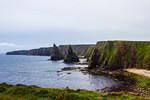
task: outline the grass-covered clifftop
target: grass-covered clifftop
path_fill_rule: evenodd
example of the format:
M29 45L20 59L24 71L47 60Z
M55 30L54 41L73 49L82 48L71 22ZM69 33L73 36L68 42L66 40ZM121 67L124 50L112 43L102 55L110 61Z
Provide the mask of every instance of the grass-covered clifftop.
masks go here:
M111 69L126 68L134 68L132 67L139 68L150 69L150 41L99 41L101 42L97 42L97 43L90 58L89 63L89 68L93 68L100 67L107 69Z

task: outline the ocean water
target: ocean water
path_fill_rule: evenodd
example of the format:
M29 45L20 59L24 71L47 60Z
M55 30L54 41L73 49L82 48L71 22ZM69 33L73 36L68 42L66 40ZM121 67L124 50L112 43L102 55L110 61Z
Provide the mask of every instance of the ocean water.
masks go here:
M93 90L102 89L108 87L116 86L118 85L118 81L110 77L101 75L97 75L85 74L79 71L80 70L64 71L59 73L56 71L60 71L62 67L72 67L76 66L83 67L87 67L87 65L78 65L68 64L64 64L63 61L48 61L49 57L37 56L24 56L4 55L0 55L0 82L6 82L12 84L20 84L33 85L37 85L42 87L59 88L64 88L68 86L68 87L72 88L76 88L89 89ZM70 73L72 74L67 74Z

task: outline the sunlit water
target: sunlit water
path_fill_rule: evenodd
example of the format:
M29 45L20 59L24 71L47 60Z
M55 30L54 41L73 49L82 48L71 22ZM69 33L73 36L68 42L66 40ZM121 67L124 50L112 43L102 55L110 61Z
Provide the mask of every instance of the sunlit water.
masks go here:
M87 65L78 65L64 64L63 61L48 61L49 57L35 56L16 56L0 55L0 82L5 82L13 84L18 84L37 85L43 87L62 88L68 87L73 88L91 89L93 90L102 89L108 87L117 86L118 81L107 76L100 75L102 76L97 75L85 74L79 71L80 70L65 71L58 73L57 71L61 70L61 68L66 67L71 67L76 66L83 67L87 67ZM67 74L70 73L72 74Z

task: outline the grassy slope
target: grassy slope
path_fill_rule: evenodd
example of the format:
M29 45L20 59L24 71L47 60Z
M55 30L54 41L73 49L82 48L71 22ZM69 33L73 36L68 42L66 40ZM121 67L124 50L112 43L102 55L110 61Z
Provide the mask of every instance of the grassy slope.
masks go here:
M100 41L102 42L98 42L96 46L96 49L98 49L98 54L97 52L98 58L95 65L94 65L91 63L96 61L95 60L91 60L89 64L89 67L96 67L97 64L98 66L102 67L115 69L125 67L125 68L129 67L133 67L142 68L150 69L150 41ZM91 59L94 57L92 54ZM94 51L93 52L94 54Z
M125 94L120 92L102 93L92 91L84 90L80 89L74 90L68 88L62 89L45 88L41 88L36 86L16 85L10 85L5 83L1 83L0 86L0 100L136 100L150 100L150 98L141 97L131 96Z
M124 72L124 75L127 76L134 78L136 81L136 86L143 87L150 88L150 78L146 77L147 76L139 75L134 73Z
M90 57L91 54L95 47L95 45L94 45L92 46L91 46L86 50L85 55L86 57Z

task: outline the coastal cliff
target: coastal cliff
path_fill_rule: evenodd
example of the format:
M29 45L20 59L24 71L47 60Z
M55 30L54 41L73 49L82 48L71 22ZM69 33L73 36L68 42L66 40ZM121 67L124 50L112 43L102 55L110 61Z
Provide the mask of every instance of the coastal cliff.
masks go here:
M150 41L100 41L99 43L98 41L93 51L91 57L90 55L89 64L89 69L98 68L102 68L111 70L123 68L139 68L150 69Z
M29 50L27 55L31 55L42 56L50 56L50 55L52 52L52 47L48 47L46 48L42 48Z
M9 52L5 53L8 55L28 55L43 56L50 56L52 53L52 49L54 48L50 47L45 47L41 48L28 50L21 50ZM88 50L89 48L90 47L95 45L93 44L82 44L84 45L80 44L82 45L71 45L72 48L75 53L79 56L86 56L87 52L87 50L90 51ZM58 47L60 51L63 55L66 55L68 50L69 45L62 45L58 46Z
M50 56L50 55L52 51L52 47L44 47L46 48L42 48L27 50L22 50L7 52L6 55L28 55L41 56Z
M28 55L29 50L21 50L17 51L7 52L6 55Z
M91 44L92 45L86 44L88 45L84 44L85 45L80 44L82 45L70 45L72 48L75 53L79 56L86 56L87 55L87 51L91 46L95 46ZM64 54L62 55L67 55L68 50L69 46L69 45L60 45L59 47L60 51Z

